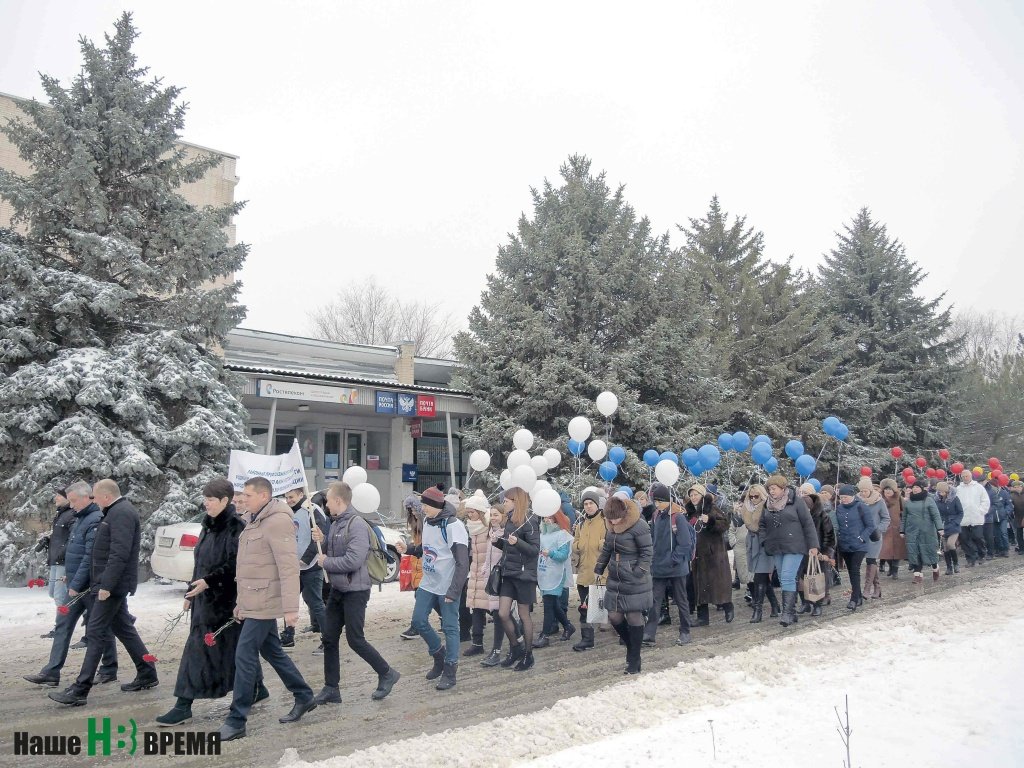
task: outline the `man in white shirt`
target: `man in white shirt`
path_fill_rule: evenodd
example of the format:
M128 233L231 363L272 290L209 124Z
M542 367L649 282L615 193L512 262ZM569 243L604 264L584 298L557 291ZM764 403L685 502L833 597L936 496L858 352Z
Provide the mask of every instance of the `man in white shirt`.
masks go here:
M971 471L966 469L961 474L961 483L957 490L956 496L960 501L964 512L961 527L961 541L967 560L968 567L983 563L985 554L984 529L985 516L990 508L990 500L987 491L981 484L974 481Z

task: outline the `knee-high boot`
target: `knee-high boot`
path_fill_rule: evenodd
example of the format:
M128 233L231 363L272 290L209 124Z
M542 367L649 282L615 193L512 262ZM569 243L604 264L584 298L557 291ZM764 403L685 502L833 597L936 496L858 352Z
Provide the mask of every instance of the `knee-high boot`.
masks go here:
M640 673L641 669L641 654L644 626L627 626L626 657L627 665L624 673L630 675Z
M779 601L773 588L770 584L766 584L766 595L771 608L770 618L775 618L779 617L781 611Z
M749 623L761 623L763 616L763 605L766 593L766 586L762 583L753 584L753 600L752 604L753 610L752 616Z

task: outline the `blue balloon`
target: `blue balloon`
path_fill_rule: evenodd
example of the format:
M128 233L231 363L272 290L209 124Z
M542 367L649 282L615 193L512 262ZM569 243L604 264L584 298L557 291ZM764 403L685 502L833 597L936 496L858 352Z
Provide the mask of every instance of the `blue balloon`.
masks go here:
M696 449L688 448L682 452L682 458L683 462L692 472L692 466L699 461L699 455Z
M845 441L849 434L849 427L844 423L840 423L838 426L834 435L835 438L841 441Z
M611 461L604 461L599 468L599 474L601 478L607 482L609 482L614 479L618 472L618 467Z
M621 465L626 457L625 449L619 446L613 446L608 453L608 457L616 466Z
M733 447L735 451L745 451L751 446L751 440L748 434L742 431L738 431L732 435Z
M711 444L707 444L698 449L698 454L702 466L707 470L713 469L719 463L721 456L719 449L715 446Z
M773 457L764 463L763 468L767 473L771 474L777 471L779 463L777 458Z
M570 439L568 443L568 449L571 454L575 456L579 456L583 451L585 447L585 443Z
M659 461L664 460L671 461L678 465L679 463L679 457L674 453L670 451L666 451L661 453L659 457Z
M786 454L790 459L795 460L804 454L804 446L801 441L793 439L787 442L784 449Z
M807 453L798 457L795 462L796 469L800 476L807 477L815 471L816 467L816 459Z
M643 455L643 460L646 465L652 468L656 467L657 463L660 461L660 457L657 451L653 449L648 449Z
M687 467L693 475L698 476L704 473L708 469L702 465L704 464L698 459Z
M766 443L770 446L772 442L770 438L767 435L761 434L753 439L754 444L762 443Z
M722 433L718 438L718 446L723 451L730 451L734 450L733 436L728 433Z
M633 489L627 486L621 486L617 489L616 493L624 493L628 498L632 499L634 495Z
M841 422L836 416L829 416L823 420L822 424L824 432L828 435L834 437L837 430Z
M768 443L760 442L755 442L751 448L751 455L754 461L760 465L764 465L768 460L772 458L772 448Z
M810 478L808 481L814 488L816 492L820 492L822 485L820 481L815 478Z

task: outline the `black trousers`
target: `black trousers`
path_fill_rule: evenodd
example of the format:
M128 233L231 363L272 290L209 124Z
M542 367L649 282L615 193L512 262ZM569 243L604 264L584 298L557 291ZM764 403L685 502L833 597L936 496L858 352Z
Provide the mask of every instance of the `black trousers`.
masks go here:
M323 631L324 653L324 673L326 686L337 687L340 682L340 656L339 645L340 637L343 627L349 647L379 675L385 675L391 667L366 639L364 634L365 614L369 596L369 590L352 592L340 592L332 589L327 601Z
M982 525L975 525L971 526L962 526L960 538L960 543L970 564L983 559L985 552L985 544Z
M842 555L849 573L852 594L851 599L855 601L860 601L863 597L861 586L861 565L865 557L866 553L862 551L853 552L849 551L842 551Z
M115 638L122 644L135 665L139 677L156 679L157 675L155 665L142 659L148 652L144 643L136 630L127 608L127 595L111 595L105 600L96 599L91 606L87 631L89 638L82 667L75 684L83 693L88 693L104 653Z
M648 638L655 638L660 618L660 612L657 608L667 596L671 596L676 605L680 624L680 633L685 634L689 632L689 604L686 592L685 577L678 577L674 578L652 578L653 606L648 615L644 635Z
M995 552L995 535L994 530L995 522L991 520L986 520L983 526L983 536L986 549L986 555L990 558L994 556Z
M493 634L492 649L496 650L500 650L504 635L504 631L496 609L492 611L488 611L484 609L472 608L471 631L471 639L472 643L479 646L483 646L483 638L488 614L491 616L493 625Z

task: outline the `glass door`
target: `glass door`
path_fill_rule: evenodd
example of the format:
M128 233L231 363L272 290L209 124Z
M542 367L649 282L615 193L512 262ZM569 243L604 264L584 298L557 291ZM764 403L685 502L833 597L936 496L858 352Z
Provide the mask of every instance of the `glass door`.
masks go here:
M366 442L366 431L345 430L345 442L344 465L343 470L353 466L360 466L365 468L365 462L364 462Z
M334 430L323 430L323 444L321 478L319 485L324 486L330 482L340 479L342 474L341 465L341 446L342 432Z

